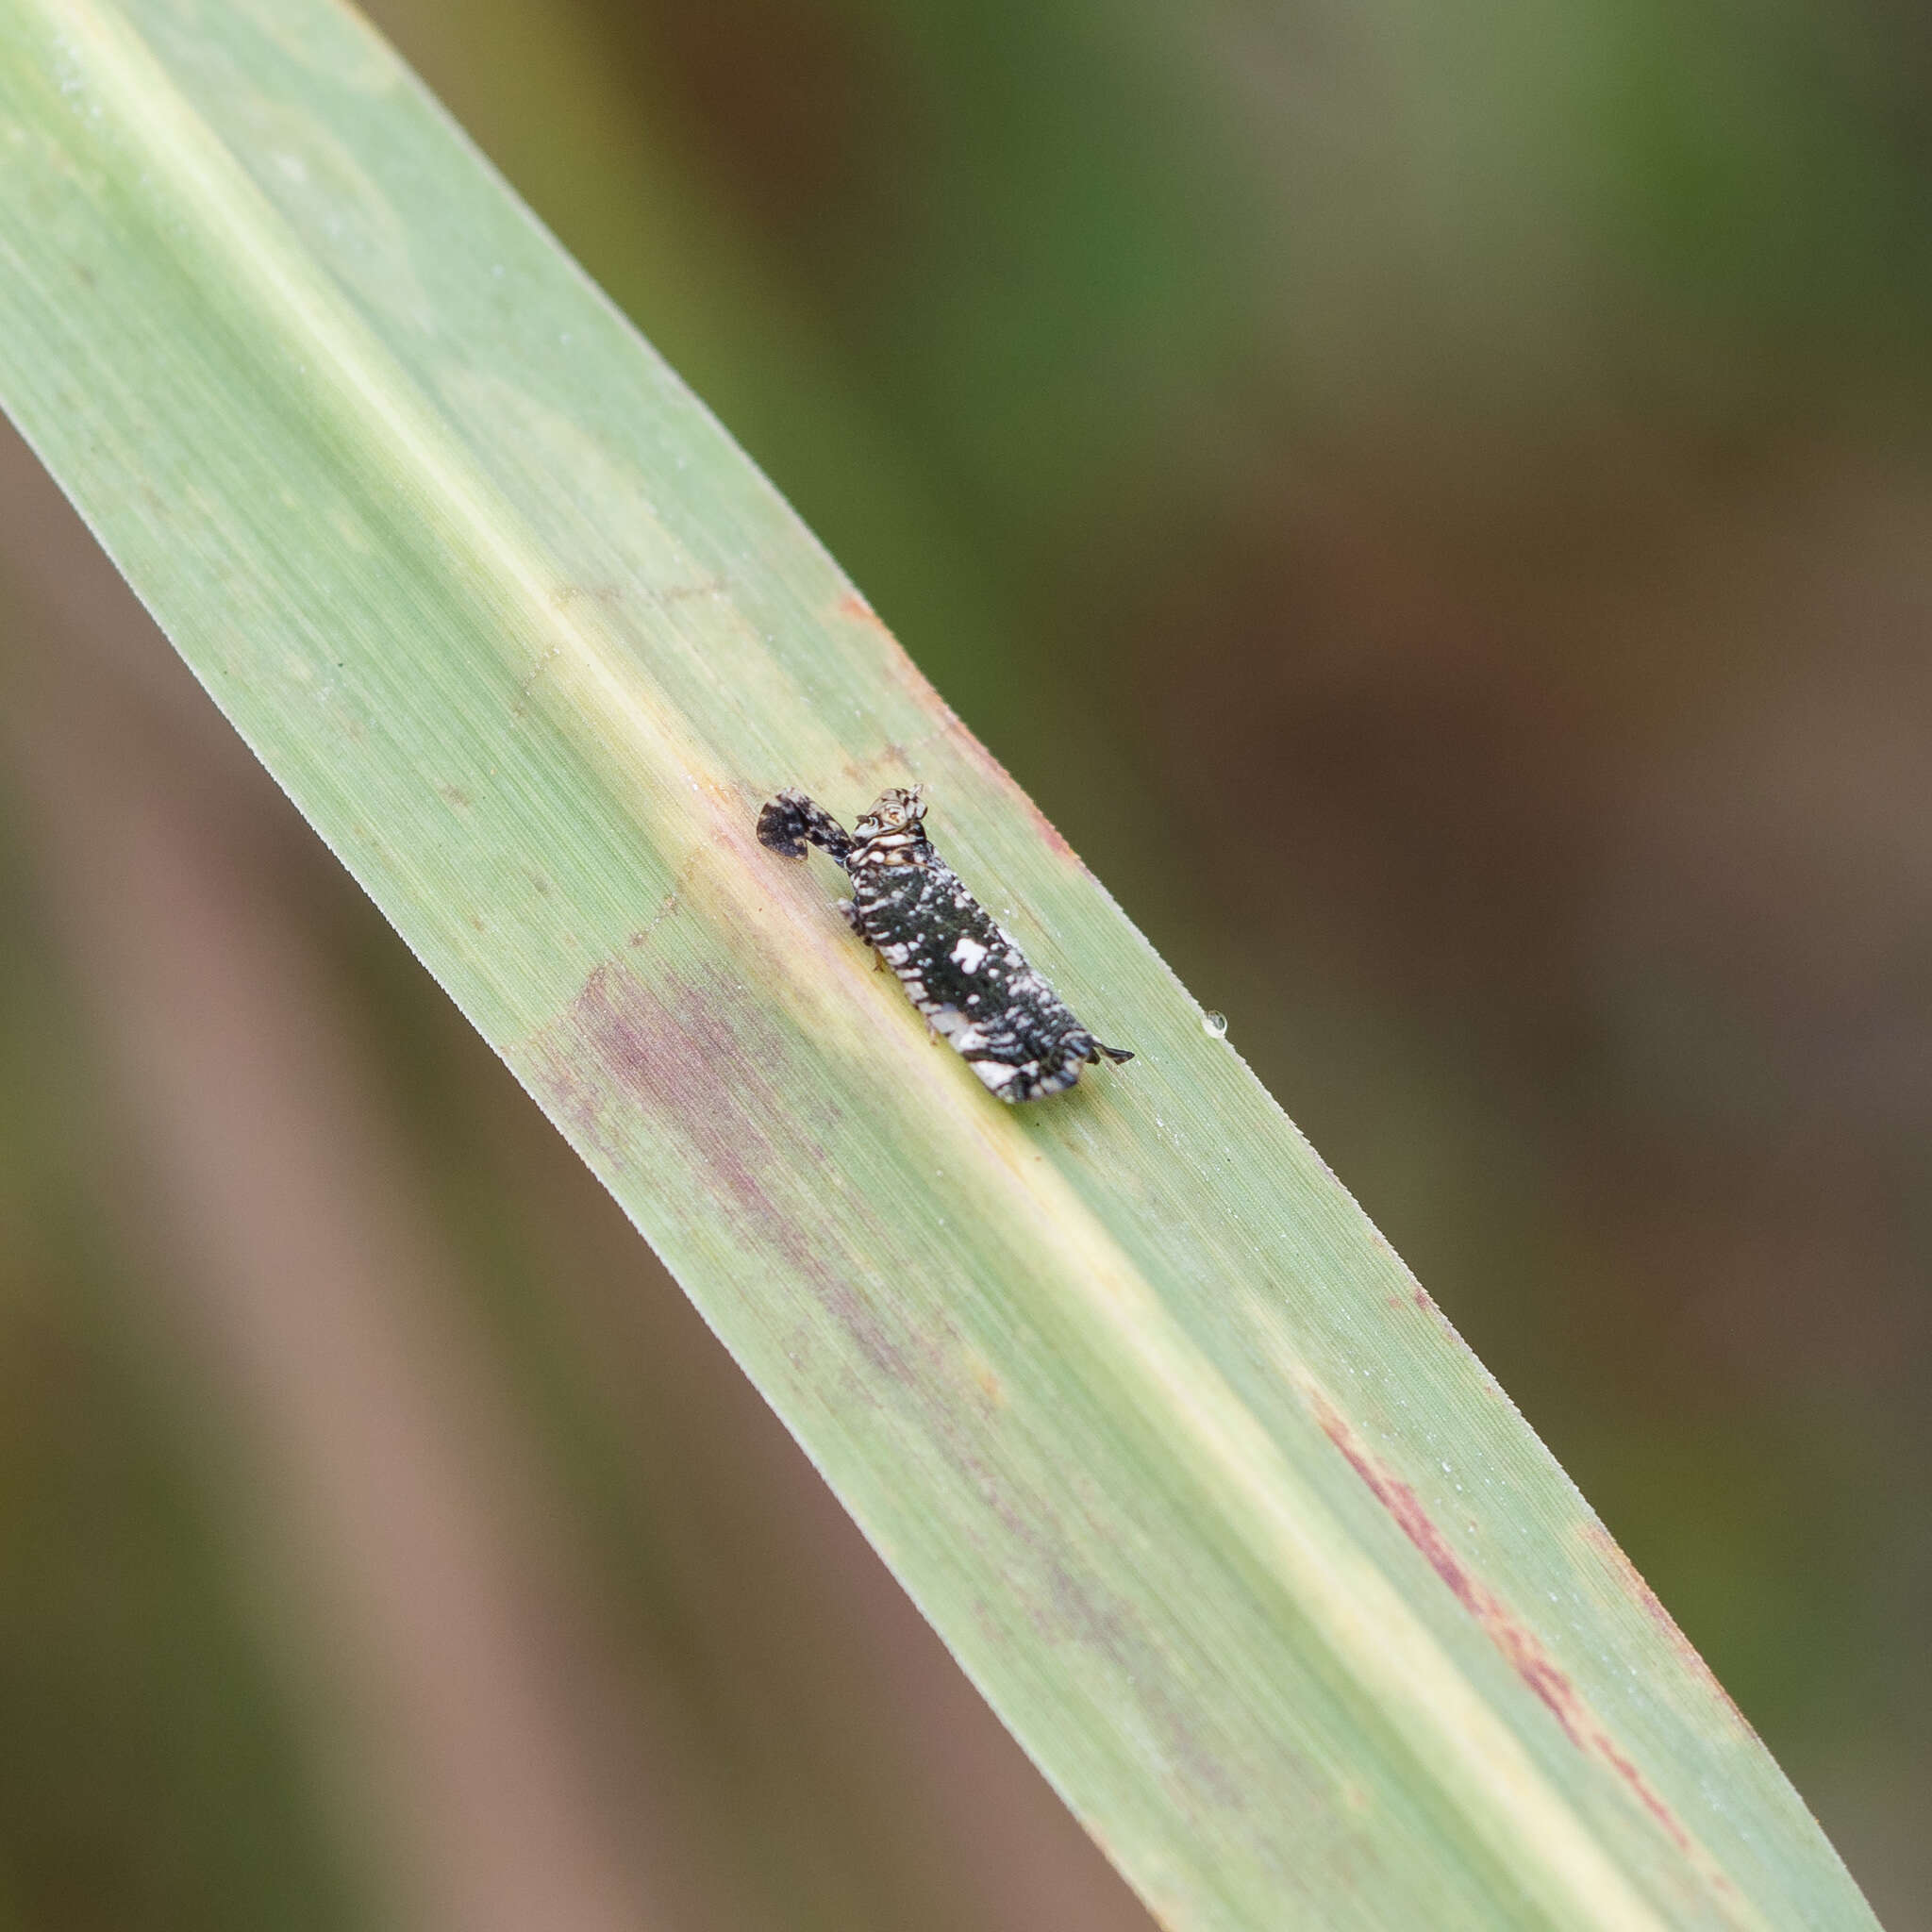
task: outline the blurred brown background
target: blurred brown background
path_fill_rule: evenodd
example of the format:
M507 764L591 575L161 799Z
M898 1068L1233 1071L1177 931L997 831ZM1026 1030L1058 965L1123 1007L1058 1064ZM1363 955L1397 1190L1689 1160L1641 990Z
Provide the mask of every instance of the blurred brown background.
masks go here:
M1892 1932L1932 1924L1932 30L1890 0L1565 0L1542 8L1405 0L386 0L374 14L525 195L776 478L945 691L1125 903L1407 1257L1603 1514L1817 1809ZM16 442L0 463L0 1926L1123 1929L1144 1924L627 1228L222 726Z

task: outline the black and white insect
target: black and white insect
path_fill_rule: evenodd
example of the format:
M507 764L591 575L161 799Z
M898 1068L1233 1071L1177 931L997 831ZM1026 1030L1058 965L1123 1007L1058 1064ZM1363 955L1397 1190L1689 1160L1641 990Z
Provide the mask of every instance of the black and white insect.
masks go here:
M924 831L922 788L887 790L849 833L817 803L796 791L782 791L759 814L757 836L766 848L789 858L802 858L809 842L844 867L852 881L852 897L839 904L850 924L898 978L934 1033L947 1039L989 1090L1008 1104L1036 1099L1074 1087L1083 1064L1131 1059L1131 1052L1097 1041L935 851Z

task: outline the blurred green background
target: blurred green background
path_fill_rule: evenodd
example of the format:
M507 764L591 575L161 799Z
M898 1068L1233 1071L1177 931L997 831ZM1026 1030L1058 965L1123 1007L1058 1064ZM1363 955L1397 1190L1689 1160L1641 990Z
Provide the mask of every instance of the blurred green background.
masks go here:
M1813 1805L1892 1932L1932 1922L1932 25L1894 0L387 0L372 13L517 186L774 477L947 695L1097 869L1374 1215L1562 1460ZM1001 1732L629 1229L240 750L17 442L0 467L0 1927L1130 1928L1147 1922Z

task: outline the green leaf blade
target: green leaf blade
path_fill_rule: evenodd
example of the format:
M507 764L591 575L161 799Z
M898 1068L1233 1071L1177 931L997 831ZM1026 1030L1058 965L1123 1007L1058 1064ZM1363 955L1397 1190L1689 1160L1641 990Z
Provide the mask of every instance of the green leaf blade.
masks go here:
M1872 1918L1798 1800L1551 1460L1356 1207L1121 911L925 683L775 493L358 22L319 0L204 6L0 0L0 130L13 176L0 214L0 396L221 706L418 954L623 1201L1003 1715L1155 1909L1173 1926L1861 1926ZM1086 1018L1139 1058L1023 1111L992 1103L848 939L824 868L774 859L751 836L759 799L797 783L843 809L921 778L942 849Z

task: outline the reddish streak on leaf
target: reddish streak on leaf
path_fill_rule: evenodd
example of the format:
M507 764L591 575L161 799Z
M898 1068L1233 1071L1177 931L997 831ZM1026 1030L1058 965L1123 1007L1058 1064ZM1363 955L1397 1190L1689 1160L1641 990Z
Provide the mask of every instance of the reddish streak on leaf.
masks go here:
M1479 1624L1528 1689L1545 1705L1573 1744L1596 1753L1612 1769L1680 1850L1691 1850L1690 1836L1659 1795L1591 1712L1565 1673L1552 1659L1540 1640L1461 1560L1436 1524L1411 1485L1400 1479L1360 1443L1342 1417L1319 1396L1314 1398L1316 1418L1324 1432L1446 1586Z
M1663 1635L1684 1666L1749 1736L1757 1734L1714 1674L1614 1539L1598 1524L1589 1523L1582 1532L1585 1541L1599 1555L1623 1589L1637 1602Z
M997 758L965 725L955 719L951 735L958 749L973 763L1016 798L1031 815L1037 834L1057 856L1070 863L1078 864L1078 858L1070 844L1010 775Z

